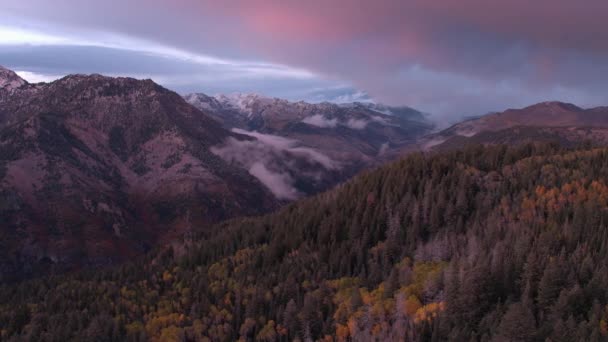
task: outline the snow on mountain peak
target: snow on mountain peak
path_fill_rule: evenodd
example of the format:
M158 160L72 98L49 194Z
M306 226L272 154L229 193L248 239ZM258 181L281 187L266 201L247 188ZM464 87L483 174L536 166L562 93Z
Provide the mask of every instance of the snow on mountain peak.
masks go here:
M214 96L215 99L222 104L233 108L250 115L254 112L252 106L256 103L268 104L272 103L275 99L271 98L261 95L253 93L232 93L230 94L219 94Z

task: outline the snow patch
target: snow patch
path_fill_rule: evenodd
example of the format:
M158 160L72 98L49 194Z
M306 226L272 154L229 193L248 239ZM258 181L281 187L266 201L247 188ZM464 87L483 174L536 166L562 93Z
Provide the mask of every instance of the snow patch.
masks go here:
M249 115L253 115L253 105L256 103L268 104L272 103L273 99L256 94L231 93L233 94L221 94L214 96L217 101L224 106L232 108L240 111L245 113Z

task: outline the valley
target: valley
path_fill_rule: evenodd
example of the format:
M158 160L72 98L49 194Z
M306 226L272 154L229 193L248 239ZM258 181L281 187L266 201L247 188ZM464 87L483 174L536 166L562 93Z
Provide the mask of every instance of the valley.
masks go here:
M608 0L460 1L382 0L282 1L132 0L110 1L61 0L0 1L0 342L608 342L608 92Z

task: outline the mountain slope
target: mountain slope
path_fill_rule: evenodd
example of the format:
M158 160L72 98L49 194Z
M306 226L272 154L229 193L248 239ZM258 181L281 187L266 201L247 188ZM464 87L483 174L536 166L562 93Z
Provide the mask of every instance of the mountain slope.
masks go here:
M292 340L379 341L387 340L426 341L438 340L531 341L559 340L572 341L602 341L608 338L608 244L608 211L608 150L586 148L567 150L554 145L540 144L511 148L503 146L479 147L431 155L416 154L358 177L332 191L295 203L273 214L254 219L240 219L219 225L217 235L197 240L184 259L165 251L113 270L26 282L13 287L0 287L0 324L4 338L45 340L55 339L160 340L251 340L274 341Z
M557 102L544 102L521 109L512 109L499 113L490 114L456 124L449 128L424 138L420 144L424 148L449 148L460 147L467 144L486 143L501 144L523 143L537 141L556 141L566 145L575 145L587 140L595 143L604 145L608 143L608 108L602 107L583 109L572 104Z
M229 141L213 150L222 158L240 164L263 181L262 175L267 178L266 184L276 193L284 194L288 198L293 199L305 194L316 193L348 178L364 168L392 159L406 146L412 145L417 138L429 132L433 126L422 113L406 107L391 107L370 103L333 104L329 103L312 104L265 97L253 94L235 94L212 97L204 94L191 94L184 97L187 101L201 110L205 110L227 129L256 138L259 144L245 146ZM258 172L262 164L265 172Z
M13 71L0 66L0 91L9 92L22 86L26 84L27 82L21 78L15 73Z
M74 75L46 84L28 84L4 68L1 73L9 86L0 89L0 230L3 246L0 264L0 279L44 272L47 268L59 270L76 266L106 264L127 259L141 253L163 241L170 241L195 225L204 226L229 217L258 214L276 207L276 200L256 179L240 168L230 165L210 152L209 148L229 138L248 139L225 130L203 113L186 103L180 96L153 83L126 78Z

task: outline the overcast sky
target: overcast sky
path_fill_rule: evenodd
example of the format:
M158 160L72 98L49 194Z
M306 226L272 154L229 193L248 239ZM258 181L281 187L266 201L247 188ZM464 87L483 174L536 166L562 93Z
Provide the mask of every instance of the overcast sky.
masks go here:
M523 106L546 100L562 100L586 107L608 104L608 31L605 21L608 16L608 0L512 0L508 1L480 0L440 1L416 0L331 0L283 1L127 0L85 1L81 0L0 0L0 64L18 71L29 81L45 81L70 73L98 73L149 78L182 93L197 91L209 93L254 92L293 99L349 101L368 94L378 101L395 105L406 105L444 117L453 118Z

